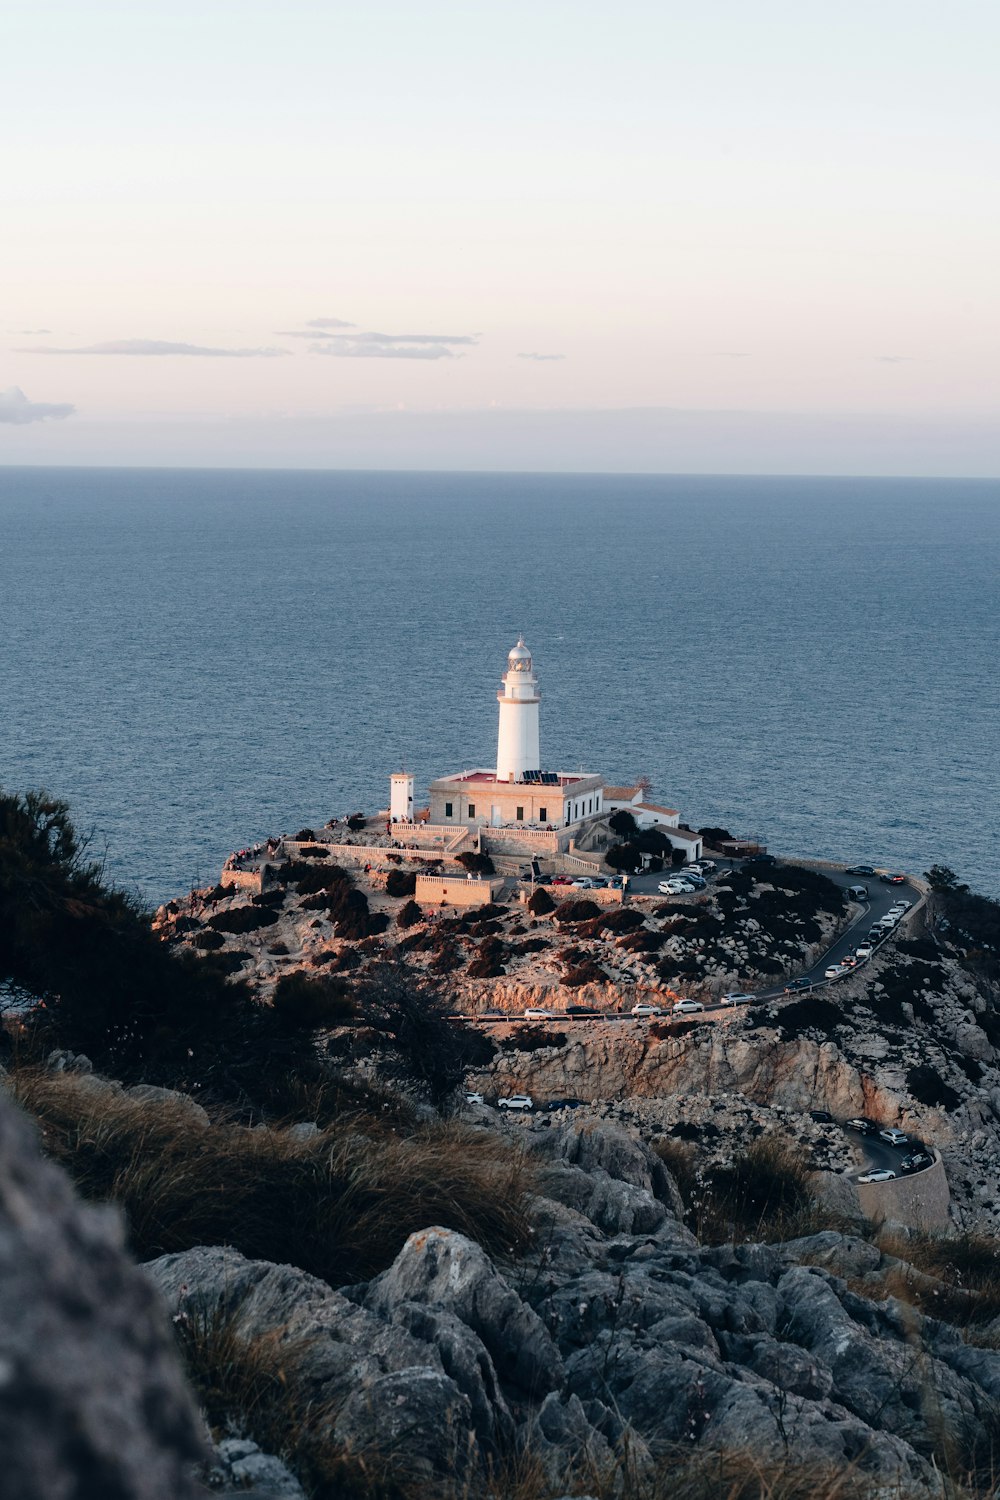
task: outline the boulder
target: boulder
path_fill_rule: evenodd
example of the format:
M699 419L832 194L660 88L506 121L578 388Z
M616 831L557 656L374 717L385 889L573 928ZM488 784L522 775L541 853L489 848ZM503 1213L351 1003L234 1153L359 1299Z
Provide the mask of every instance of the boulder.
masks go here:
M286 1464L276 1457L262 1452L254 1441L246 1439L228 1439L218 1443L206 1477L212 1495L233 1496L249 1495L255 1500L306 1500L305 1492Z
M169 1324L153 1288L124 1252L121 1220L115 1212L81 1204L62 1170L40 1157L33 1129L4 1097L0 1097L0 1444L3 1494L22 1500L50 1500L56 1496L114 1496L116 1500L190 1500L201 1493L191 1476L191 1466L206 1456L207 1446L200 1419L184 1382Z
M563 1375L560 1355L539 1316L518 1296L480 1247L457 1232L437 1226L410 1236L391 1267L370 1284L364 1304L388 1317L399 1303L426 1303L453 1314L479 1337L491 1357L501 1381L522 1395L540 1398L559 1387Z

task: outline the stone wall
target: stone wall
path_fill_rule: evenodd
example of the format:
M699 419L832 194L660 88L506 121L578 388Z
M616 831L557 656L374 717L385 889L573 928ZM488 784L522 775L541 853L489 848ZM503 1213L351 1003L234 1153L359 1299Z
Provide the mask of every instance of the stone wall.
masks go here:
M435 908L445 905L454 906L478 906L491 902L501 889L503 884L502 880L492 879L466 879L460 874L453 876L432 876L417 874L414 900L420 905Z
M881 1183L857 1184L859 1202L865 1217L876 1222L895 1221L923 1231L937 1232L947 1230L950 1224L950 1193L943 1163L939 1153L935 1152L935 1164L924 1171Z

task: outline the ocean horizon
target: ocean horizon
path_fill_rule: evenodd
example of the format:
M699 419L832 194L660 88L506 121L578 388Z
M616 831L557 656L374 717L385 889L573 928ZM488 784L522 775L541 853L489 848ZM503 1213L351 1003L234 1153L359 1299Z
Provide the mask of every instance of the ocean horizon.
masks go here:
M1000 641L1000 483L989 480L246 469L0 468L0 611L6 645L0 677L0 782L7 791L42 786L65 799L109 875L150 905L213 878L233 847L353 811L387 806L389 773L404 767L416 774L418 799L433 776L496 758L496 692L508 649L523 630L541 682L542 759L547 768L593 770L615 784L648 774L654 799L679 808L685 821L760 837L778 854L892 864L912 874L944 862L977 889L1000 895L1000 854L992 827L997 785L997 664Z

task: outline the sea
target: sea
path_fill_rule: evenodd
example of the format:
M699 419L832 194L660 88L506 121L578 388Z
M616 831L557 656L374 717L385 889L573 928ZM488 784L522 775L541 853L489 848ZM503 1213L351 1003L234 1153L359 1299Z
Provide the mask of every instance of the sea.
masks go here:
M523 631L540 681L543 767L603 773L612 784L650 778L650 799L680 809L683 821L761 838L777 854L869 862L915 873L944 862L976 889L1000 897L1000 683L1000 483L984 481L449 473L0 468L0 785L8 792L40 787L69 802L73 821L109 877L150 905L216 878L226 855L265 836L387 806L390 772L412 770L420 793L435 775L495 762L498 690L507 652Z

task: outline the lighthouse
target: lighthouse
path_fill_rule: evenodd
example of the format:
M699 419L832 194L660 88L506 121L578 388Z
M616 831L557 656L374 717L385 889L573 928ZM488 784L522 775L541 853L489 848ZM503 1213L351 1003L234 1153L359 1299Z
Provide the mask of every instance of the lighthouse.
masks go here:
M498 691L499 719L496 777L497 782L521 782L528 772L538 772L540 768L539 715L540 696L530 653L521 635L507 657L507 669L502 678L503 687Z

